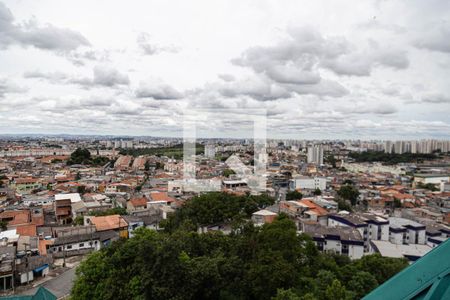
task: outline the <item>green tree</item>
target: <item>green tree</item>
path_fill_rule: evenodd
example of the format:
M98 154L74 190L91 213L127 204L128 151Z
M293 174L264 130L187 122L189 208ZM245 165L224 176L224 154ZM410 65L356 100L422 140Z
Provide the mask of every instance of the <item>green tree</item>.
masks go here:
M365 256L361 259L351 261L348 257L319 252L311 238L303 234L298 236L295 223L284 214L280 214L272 223L257 227L247 220L253 210L274 203L272 198L265 196L239 196L220 193L209 193L192 198L166 221L168 227L163 231L155 231L144 228L137 228L132 239L122 239L88 256L78 267L71 298L76 299L261 299L358 299L378 284L396 273L408 264L406 260L385 258L378 255ZM236 230L226 235L219 231L197 233L198 225L216 224L217 219L221 222L236 221Z
M323 299L330 300L345 300L350 299L349 293L341 283L338 279L334 279L331 285L326 288L325 293L325 298Z
M352 205L355 205L359 195L359 190L358 192L357 188L352 185L345 185L341 186L337 193L342 199L350 201Z
M119 215L127 215L128 213L126 209L121 207L116 207L107 210L99 211L93 211L88 214L91 216L101 216L114 215L118 214Z
M394 205L394 208L401 208L402 206L401 201L399 199L395 198L394 199L394 203L393 201Z
M76 225L80 225L78 226L84 225L84 220L83 216L78 216L74 219L73 224Z
M223 172L223 176L228 178L229 177L234 174L237 174L231 169L225 169Z
M352 210L352 209L351 205L344 200L340 200L336 201L338 202L338 209L341 210L345 210L351 212Z
M301 298L291 289L278 289L277 292L276 296L272 297L272 300L299 300L303 299Z
M7 230L7 228L8 222L3 220L1 221L0 222L0 229L3 231Z
M382 257L378 254L374 254L372 255L365 255L359 260L355 262L356 265L359 270L367 272L373 275L379 284L383 283L388 279L409 265L407 259L390 258Z
M336 168L336 162L337 162L335 157L333 157L335 156L331 154L327 156L326 155L325 162L327 163L331 165L332 165L333 168Z
M68 165L79 164L89 164L91 161L91 154L89 150L84 148L77 148L71 155L68 161L67 162Z
M299 192L295 190L294 191L290 191L286 193L286 200L301 200L303 196L302 193Z
M77 187L77 191L79 194L83 194L86 193L86 186L82 185L81 185Z
M375 277L370 273L364 271L360 271L355 273L351 280L349 281L347 285L349 289L353 291L356 297L356 299L360 299L362 298L372 290L378 286L378 283Z
M313 192L314 195L318 196L322 194L322 191L318 188L316 188Z

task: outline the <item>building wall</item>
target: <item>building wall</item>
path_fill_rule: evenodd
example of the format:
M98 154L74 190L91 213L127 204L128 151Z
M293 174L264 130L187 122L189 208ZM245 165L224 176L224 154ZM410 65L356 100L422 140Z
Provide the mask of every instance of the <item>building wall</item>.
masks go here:
M324 178L314 177L316 178L309 178L293 179L293 184L291 184L291 189L316 189L325 190L326 188L326 179Z
M342 245L340 241L333 240L329 240L327 239L325 244L324 245L324 251L336 252L337 253L341 254L341 245Z
M398 244L403 244L403 232L396 233L392 232L390 234L389 240L391 243Z
M349 251L348 256L352 259L360 259L364 254L364 247L360 245L348 245L349 249Z
M62 245L54 246L50 247L52 253L63 252L64 249L66 252L79 250L86 249L90 249L99 250L101 245L100 240L96 239L94 240L88 240L80 242L73 243ZM92 245L89 243L92 242Z

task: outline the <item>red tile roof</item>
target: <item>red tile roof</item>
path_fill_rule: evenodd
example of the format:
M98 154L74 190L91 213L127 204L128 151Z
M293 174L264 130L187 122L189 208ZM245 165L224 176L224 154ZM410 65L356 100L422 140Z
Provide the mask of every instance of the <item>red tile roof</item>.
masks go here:
M110 216L91 217L90 219L92 224L95 226L97 231L101 231L112 230L121 228L129 226L128 225L128 223L119 215L108 215Z
M36 236L37 234L36 225L30 224L28 225L21 225L16 227L16 230L17 234L25 236Z
M132 207L137 207L146 206L147 204L147 199L144 197L140 197L142 198L134 198L130 200L130 203L134 206Z

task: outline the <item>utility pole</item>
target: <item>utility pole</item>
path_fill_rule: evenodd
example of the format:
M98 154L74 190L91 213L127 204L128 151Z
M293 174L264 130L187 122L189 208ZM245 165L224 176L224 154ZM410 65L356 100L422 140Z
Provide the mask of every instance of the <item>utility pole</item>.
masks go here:
M62 230L61 233L62 233L63 241L63 267L66 267L66 258L65 245L66 247L65 243L64 234L64 230Z
M31 251L31 247L30 243L24 243L25 249L25 253L26 263L25 268L26 266L27 283L28 286L29 280L29 269L28 271L29 265L28 254L27 250L27 246L29 246Z

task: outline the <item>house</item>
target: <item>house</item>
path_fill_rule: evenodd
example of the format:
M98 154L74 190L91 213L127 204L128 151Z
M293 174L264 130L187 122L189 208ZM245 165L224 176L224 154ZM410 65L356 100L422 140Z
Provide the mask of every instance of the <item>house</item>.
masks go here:
M426 244L433 248L439 245L450 237L450 227L447 226L442 224L435 224L431 225L427 225L426 228L426 240L427 240Z
M396 244L426 244L426 226L414 221L408 219L395 217L389 217L389 242Z
M42 187L42 185L39 179L35 178L27 177L29 178L15 178L13 182L13 185L18 193L23 194L27 194L31 193L31 191L38 189Z
M121 237L128 238L128 223L119 215L110 215L108 216L88 217L84 217L88 220L87 222L95 226L97 232L112 230L118 232Z
M139 198L133 198L127 202L127 211L130 212L138 210L142 210L147 209L147 201L148 201L146 197L141 197Z
M318 189L322 191L326 190L326 186L327 182L326 178L318 177L314 177L312 178L304 176L299 176L294 178L289 181L289 186L290 190L314 190Z
M169 205L173 202L175 202L175 199L169 196L167 192L157 191L151 191L149 194L149 202L164 202L168 205Z
M119 238L119 234L113 230L105 230L97 233L95 226L77 226L75 227L69 227L59 230L55 234L55 238L45 245L47 252L56 258L60 258L64 256L69 256L82 255L92 251L96 251L110 244L110 242Z
M338 213L334 214L328 214L328 227L351 227L357 229L360 233L363 238L364 242L365 252L369 251L370 245L370 240L382 240L387 241L389 238L389 220L383 217L373 214L347 214Z
M73 203L72 204L72 210L73 218L75 218L78 216L82 216L87 215L92 212L103 211L112 208L112 204L110 203L101 202L94 200L92 201L81 201Z
M314 202L308 199L301 199L303 200L297 201L304 209L302 215L302 217L306 217L311 220L316 221L323 225L327 225L327 219L328 211Z
M54 205L54 209L56 220L59 224L71 224L73 215L72 210L72 204L70 199L62 199L56 200L55 198Z
M133 231L140 227L144 227L145 225L143 218L136 216L129 215L122 216L122 217L128 224L128 234L129 238L132 238L134 236Z
M276 217L278 215L277 214L268 210L264 210L264 209L253 213L251 218L253 223L257 226L260 226L267 223L272 223Z
M328 227L311 221L302 222L302 229L301 231L311 236L320 251L335 253L348 256L352 259L360 259L364 254L364 241L362 235L356 228L348 227L339 228L335 227Z
M0 290L3 291L12 289L14 285L13 283L14 273L14 263L16 255L16 246L4 246L0 248L0 255L2 258L0 261Z
M5 222L6 222L9 229L15 228L20 225L26 225L30 223L31 221L31 217L30 210L26 209L22 210L7 210L0 213L0 221Z

